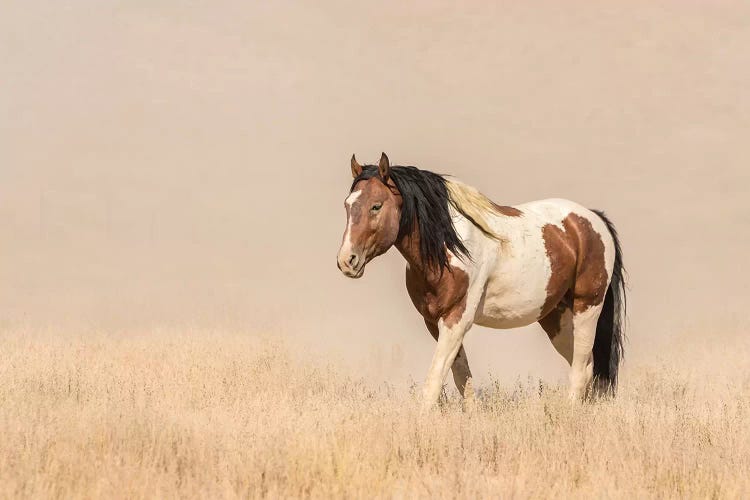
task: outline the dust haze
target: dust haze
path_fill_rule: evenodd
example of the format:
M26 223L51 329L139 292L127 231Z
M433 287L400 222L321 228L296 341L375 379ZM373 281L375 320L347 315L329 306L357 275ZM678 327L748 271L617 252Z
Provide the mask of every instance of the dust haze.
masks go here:
M750 210L747 203L750 114L750 6L744 2L630 2L619 5L547 2L514 2L470 6L443 1L354 5L348 2L68 1L4 1L0 18L0 328L123 332L189 328L238 330L303 341L349 361L373 365L382 379L422 378L434 345L405 293L402 257L394 250L370 264L362 281L345 280L334 264L345 223L343 201L350 185L349 155L372 164L384 150L393 162L455 175L500 203L513 204L548 197L564 197L607 212L620 231L630 282L629 360L649 355L654 347L709 332L739 332L746 323ZM561 377L566 367L537 326L508 332L476 328L468 336L467 347L475 375Z

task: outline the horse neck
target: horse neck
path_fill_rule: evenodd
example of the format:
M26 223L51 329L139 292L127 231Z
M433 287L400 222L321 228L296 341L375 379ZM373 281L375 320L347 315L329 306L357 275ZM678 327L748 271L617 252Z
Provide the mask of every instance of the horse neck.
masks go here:
M395 246L399 251L413 270L425 271L427 267L423 261L420 251L420 244L421 240L420 233L417 223L414 227L411 232L396 242Z
M420 242L421 244L420 232L416 223L414 229L395 244L396 247L403 256L407 262L409 271L415 278L420 279L435 286L439 284L444 274L440 270L426 264L422 258L420 250Z

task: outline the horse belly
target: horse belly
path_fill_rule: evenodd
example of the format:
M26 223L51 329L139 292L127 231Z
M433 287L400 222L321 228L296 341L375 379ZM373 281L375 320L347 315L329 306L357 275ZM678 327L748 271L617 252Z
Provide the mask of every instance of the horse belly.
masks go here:
M475 323L482 326L499 329L503 329L514 328L529 325L539 320L539 315L541 311L541 306L538 301L531 297L510 296L507 294L501 297L485 297L477 311L475 318Z

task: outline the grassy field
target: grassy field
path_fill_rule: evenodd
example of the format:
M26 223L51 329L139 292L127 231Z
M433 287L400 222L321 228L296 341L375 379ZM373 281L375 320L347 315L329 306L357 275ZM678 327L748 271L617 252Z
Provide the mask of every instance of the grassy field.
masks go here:
M512 385L486 384L476 400L463 405L451 391L439 410L422 418L411 392L367 381L281 344L233 334L173 334L156 332L124 338L105 335L81 336L3 332L0 338L0 497L93 497L118 498L169 497L556 497L664 497L729 498L750 495L750 343L734 340L685 346L649 362L632 362L626 367L618 399L570 408L563 389L533 382Z

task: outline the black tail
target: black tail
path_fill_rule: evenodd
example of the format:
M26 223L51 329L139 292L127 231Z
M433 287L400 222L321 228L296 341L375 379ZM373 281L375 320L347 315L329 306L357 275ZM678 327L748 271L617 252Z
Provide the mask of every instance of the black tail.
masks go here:
M625 273L623 265L621 246L615 227L602 211L593 210L605 223L614 241L615 249L615 258L613 271L610 284L605 297L602 311L598 320L593 350L594 376L600 387L614 395L617 387L619 365L624 356L623 350L626 308Z

